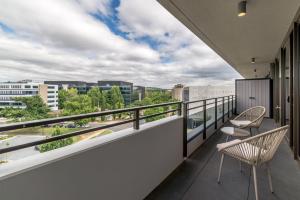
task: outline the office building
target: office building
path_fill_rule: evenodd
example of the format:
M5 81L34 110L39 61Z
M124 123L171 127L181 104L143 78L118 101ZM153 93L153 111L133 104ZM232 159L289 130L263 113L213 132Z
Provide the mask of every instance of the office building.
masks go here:
M130 105L128 104L132 103L133 84L133 83L128 82L124 81L98 81L98 87L100 88L104 91L109 90L114 86L115 86L119 87L122 95L123 96L125 105Z
M56 85L50 85L38 82L35 82L27 80L26 81L14 82L6 82L0 83L0 108L9 107L19 108L23 108L27 107L21 102L18 102L14 100L14 98L19 97L27 97L39 95L42 99L46 105L48 105L51 110L54 111L58 110L58 86Z
M86 94L87 92L91 87L92 83L88 83L83 81L44 81L45 84L56 85L58 85L58 89L69 89L73 88L77 89L78 93L81 94Z

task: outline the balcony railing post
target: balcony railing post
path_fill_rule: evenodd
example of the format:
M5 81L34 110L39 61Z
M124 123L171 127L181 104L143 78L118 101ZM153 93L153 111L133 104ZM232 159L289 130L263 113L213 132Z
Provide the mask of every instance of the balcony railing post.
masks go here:
M218 99L219 98L215 98L215 129L217 129L218 123L218 115L217 117L218 104L217 105L218 101L217 103Z
M231 104L231 110L232 108L231 112L232 110L232 116L234 113L234 107L233 109L234 102L234 98L232 94L231 96L232 99Z
M182 102L179 102L178 105L178 110L177 115L180 116L182 115L182 111L183 107L182 106Z
M234 113L236 116L237 114L237 97L238 96L234 95L235 104Z
M204 119L203 128L203 140L207 139L206 138L206 120L207 122L206 115L206 100L203 100L203 121Z
M226 98L222 97L222 121L224 124L225 120L224 118L225 114L225 99Z
M230 96L228 96L228 119L230 116Z
M183 157L187 157L187 128L188 112L188 104L184 102L183 103Z
M140 122L139 124L140 120L140 109L136 109L135 111L134 109L134 120L135 120L133 124L133 128L136 130L140 129L139 128Z

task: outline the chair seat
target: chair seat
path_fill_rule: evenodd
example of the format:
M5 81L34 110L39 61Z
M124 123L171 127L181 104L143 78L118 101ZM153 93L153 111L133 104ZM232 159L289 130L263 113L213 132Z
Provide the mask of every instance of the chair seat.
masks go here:
M244 137L250 136L250 132L244 129L237 128L233 127L223 127L222 129L221 127L221 132L223 132L223 133L231 136Z
M242 126L246 126L250 124L252 122L248 120L230 120L230 123L235 126L238 127Z

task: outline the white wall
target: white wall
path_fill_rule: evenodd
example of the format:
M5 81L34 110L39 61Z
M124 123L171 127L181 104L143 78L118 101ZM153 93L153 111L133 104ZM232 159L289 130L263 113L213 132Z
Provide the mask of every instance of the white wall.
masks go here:
M182 129L183 119L178 117L172 117L143 125L139 131L128 129L101 137L79 143L60 149L30 157L10 164L0 166L0 189L1 199L10 200L93 200L105 199L106 200L116 199L129 200L142 199L154 189L158 185L183 161L182 152Z

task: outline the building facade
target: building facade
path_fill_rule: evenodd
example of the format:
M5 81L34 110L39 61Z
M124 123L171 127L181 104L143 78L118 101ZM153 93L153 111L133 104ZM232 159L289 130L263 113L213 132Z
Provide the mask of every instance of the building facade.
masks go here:
M172 98L176 100L181 101L183 100L183 92L184 86L181 84L176 84L172 89Z
M218 97L233 95L235 94L235 88L233 85L225 86L213 86L210 85L206 86L192 86L184 87L182 93L182 100L185 101L192 101L196 100L213 98Z
M21 102L15 101L14 98L19 97L29 97L39 95L42 99L46 105L48 105L51 110L54 111L58 110L58 86L56 85L49 85L42 83L35 82L29 81L22 81L18 82L10 82L0 83L0 108L10 107L19 108L25 108L26 106Z
M134 86L133 89L133 95L132 100L134 101L138 100L140 101L144 99L146 95L146 90L144 86Z
M86 94L91 87L97 85L96 83L89 83L82 81L44 81L45 84L54 85L58 85L58 89L65 89L65 90L73 88L77 89L78 93L81 94Z
M125 105L129 105L132 101L133 87L133 83L122 81L98 81L98 86L101 90L106 91L104 90L109 90L114 86L118 86L120 89L122 96L123 96Z

